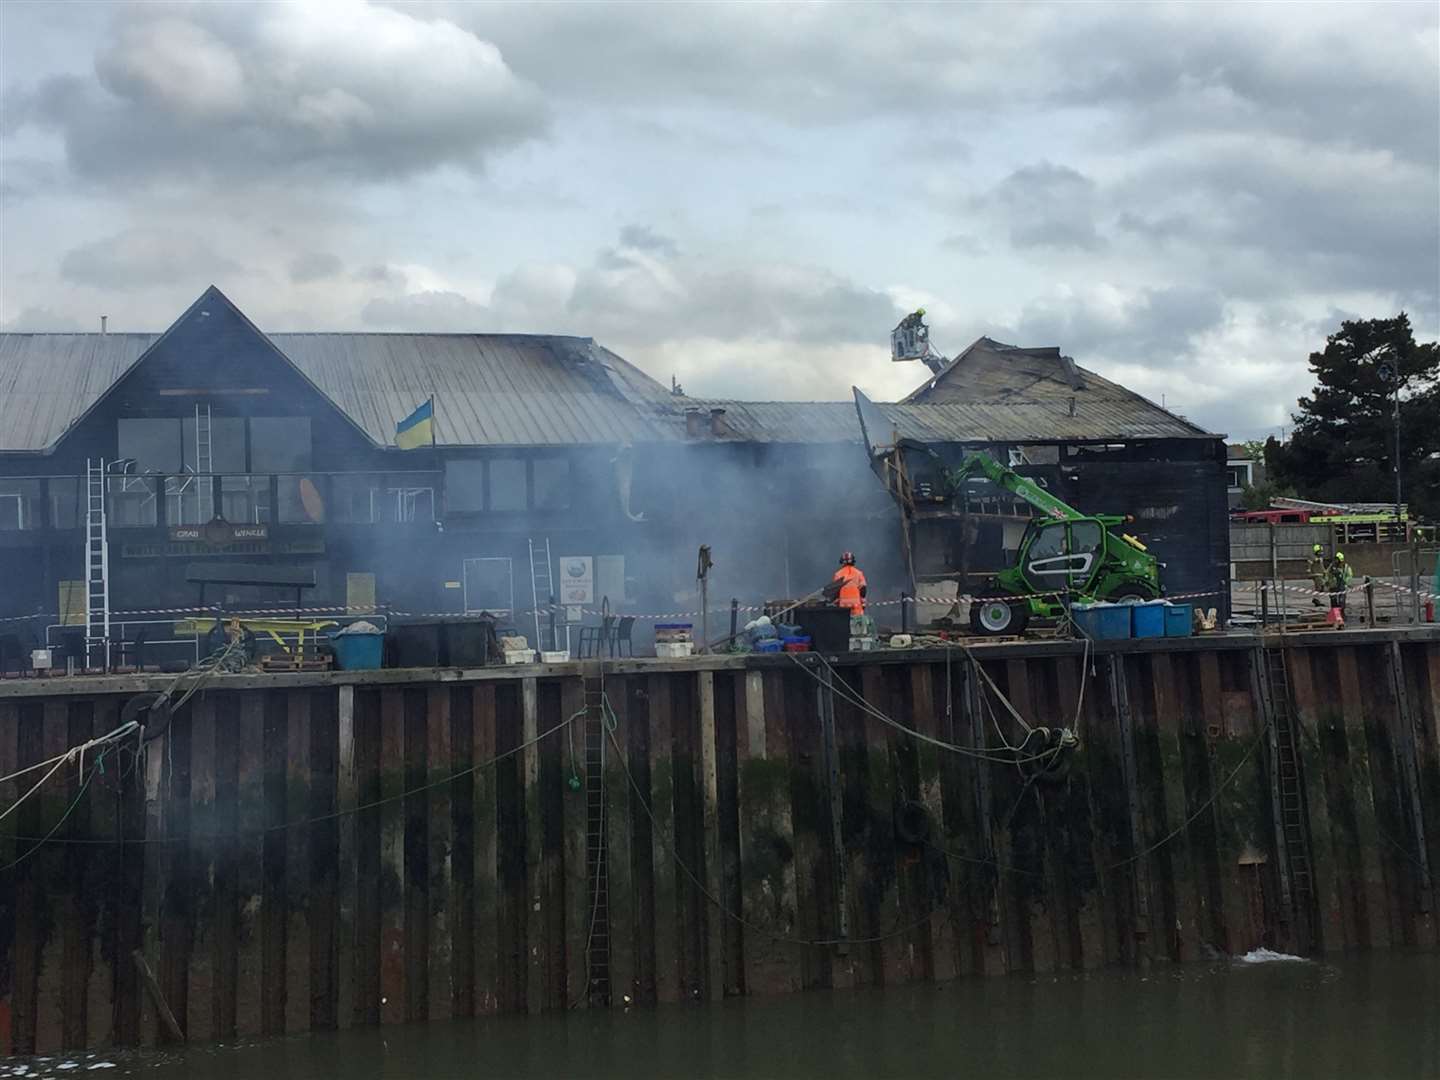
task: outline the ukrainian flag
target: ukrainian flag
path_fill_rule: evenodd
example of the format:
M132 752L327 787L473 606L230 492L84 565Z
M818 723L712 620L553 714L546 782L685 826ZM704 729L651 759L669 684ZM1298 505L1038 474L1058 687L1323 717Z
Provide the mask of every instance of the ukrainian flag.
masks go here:
M433 426L434 412L433 399L428 400L397 425L395 437L395 446L401 450L434 445L434 431Z

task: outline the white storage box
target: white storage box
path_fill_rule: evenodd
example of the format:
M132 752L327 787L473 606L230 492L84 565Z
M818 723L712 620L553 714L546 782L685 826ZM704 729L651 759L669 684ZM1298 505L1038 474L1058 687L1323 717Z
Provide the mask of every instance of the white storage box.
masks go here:
M49 648L32 649L31 663L32 669L36 671L47 670L53 668L53 650Z
M692 656L694 647L693 642L656 642L656 656L662 658L682 658Z
M549 664L564 663L570 661L570 655L568 651L564 650L541 651L541 662Z
M533 663L535 659L535 654L533 650L508 650L503 652L504 662L507 665L524 664Z
M849 650L853 652L856 651L872 651L876 649L878 644L878 639L874 637L852 637L849 642Z

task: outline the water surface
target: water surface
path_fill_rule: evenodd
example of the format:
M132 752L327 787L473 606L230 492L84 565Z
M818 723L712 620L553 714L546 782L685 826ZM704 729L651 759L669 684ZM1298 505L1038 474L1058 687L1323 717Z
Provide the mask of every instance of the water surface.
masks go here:
M735 1000L717 1004L523 1018L514 1017L315 1035L181 1050L117 1052L61 1058L0 1061L0 1076L242 1080L437 1080L466 1077L822 1077L826 1080L897 1077L995 1078L1373 1078L1440 1077L1440 956L1377 954L1310 962L1223 963L1134 971L968 980L939 985Z

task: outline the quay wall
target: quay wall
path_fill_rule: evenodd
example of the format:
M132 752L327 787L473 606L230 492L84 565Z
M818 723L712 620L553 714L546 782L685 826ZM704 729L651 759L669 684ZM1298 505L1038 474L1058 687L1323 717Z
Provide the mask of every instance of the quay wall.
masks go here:
M215 676L137 753L137 739L69 763L0 822L0 1055L166 1042L161 999L188 1040L224 1039L479 1015L586 1008L1207 959L1264 946L1290 952L1435 947L1440 839L1440 632L1418 629L1103 644L1039 642L800 659L723 657L499 669ZM125 703L171 677L116 676L0 682L0 778L117 728ZM1081 746L1053 776L1002 759L1021 734L1004 701L1031 725L1076 729ZM0 782L0 812L30 790L41 770Z

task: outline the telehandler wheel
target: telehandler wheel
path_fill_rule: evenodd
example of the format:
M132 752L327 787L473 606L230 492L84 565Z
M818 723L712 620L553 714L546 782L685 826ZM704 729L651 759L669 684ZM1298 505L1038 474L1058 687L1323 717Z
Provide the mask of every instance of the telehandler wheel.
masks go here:
M1118 603L1139 603L1151 600L1152 596L1144 587L1132 583L1119 586L1106 598L1109 602Z
M1021 635L1029 621L1030 612L1028 602L999 599L989 599L971 603L970 618L972 631L978 635L989 636Z

